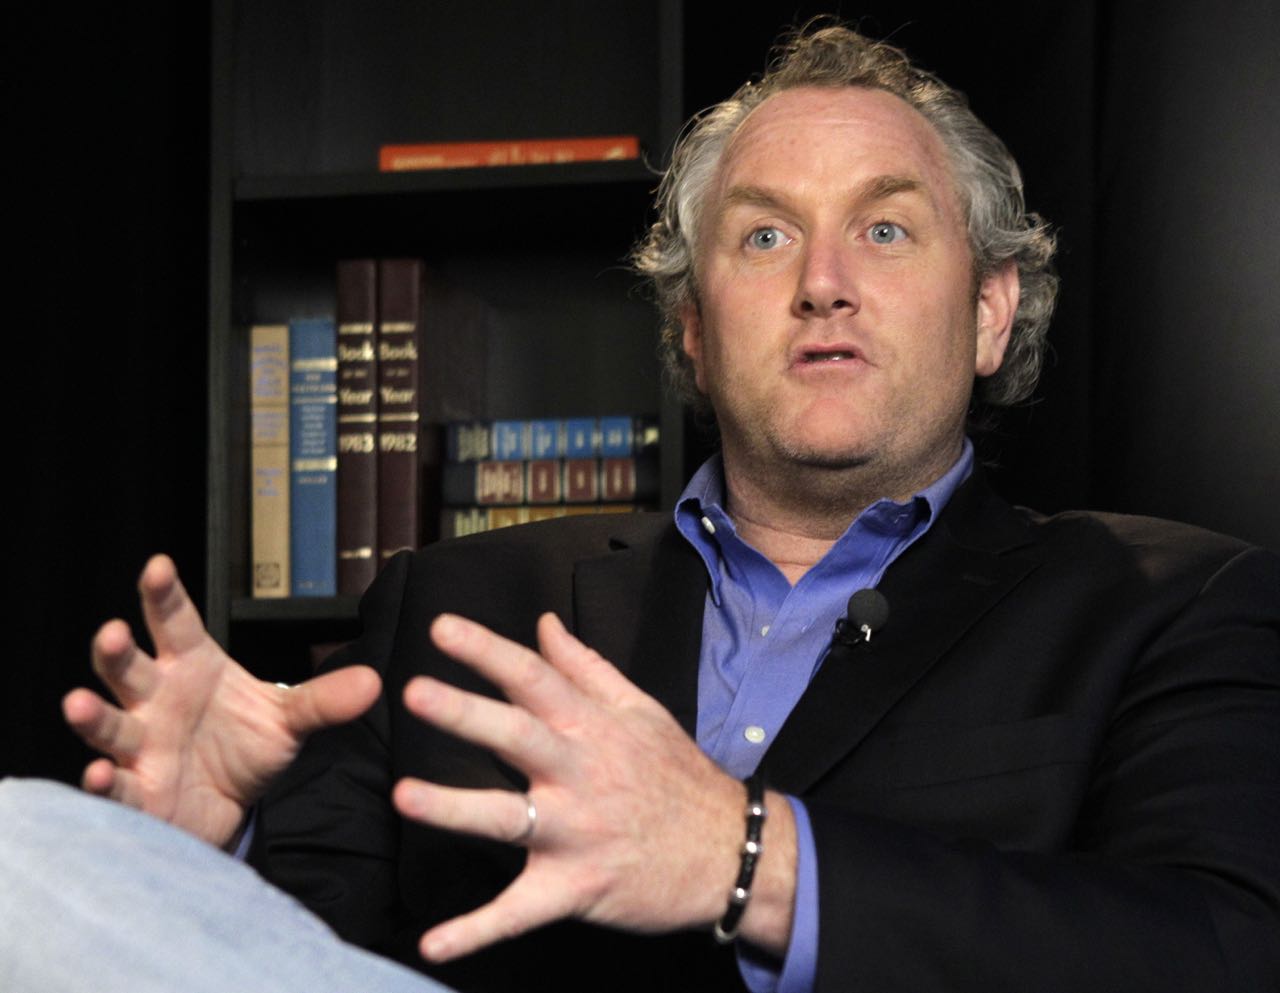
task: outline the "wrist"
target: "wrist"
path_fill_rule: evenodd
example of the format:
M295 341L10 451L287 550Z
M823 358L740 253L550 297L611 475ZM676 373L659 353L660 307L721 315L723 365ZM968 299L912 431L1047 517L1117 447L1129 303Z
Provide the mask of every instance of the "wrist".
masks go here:
M775 791L766 791L765 804L769 812L763 831L763 853L757 866L750 899L739 932L740 939L781 958L785 956L791 937L797 880L797 838L794 817L788 797Z
M746 792L739 792L738 809L741 819L737 821L732 875L726 870L723 875L725 888L717 895L719 902L713 930L716 939L726 943L738 938L779 957L784 956L789 942L794 913L797 864L797 843L794 817L788 797L774 791L761 791L753 795L749 778ZM756 814L752 801L758 797L764 814Z
M713 935L718 943L727 944L736 940L743 917L749 904L757 866L763 853L763 831L768 816L762 775L758 770L743 781L746 789L745 822L745 837L739 853L739 870L729 894L725 911L713 927Z

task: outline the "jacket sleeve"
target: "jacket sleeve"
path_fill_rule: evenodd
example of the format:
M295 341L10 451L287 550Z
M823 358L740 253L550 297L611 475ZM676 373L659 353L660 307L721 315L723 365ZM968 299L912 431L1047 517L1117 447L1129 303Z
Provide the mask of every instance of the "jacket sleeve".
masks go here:
M384 693L361 719L312 735L294 763L271 788L261 805L249 861L269 881L295 896L331 926L344 939L375 950L387 948L401 924L395 873L401 821L390 803L391 779L388 704ZM324 662L323 671L357 663L372 666L385 681L409 569L409 555L401 554L383 569L364 597L360 608L363 636Z

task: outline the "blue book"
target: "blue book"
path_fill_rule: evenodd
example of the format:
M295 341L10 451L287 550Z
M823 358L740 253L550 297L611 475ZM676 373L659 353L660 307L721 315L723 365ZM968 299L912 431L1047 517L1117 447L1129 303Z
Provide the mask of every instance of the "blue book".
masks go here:
M600 443L599 454L604 457L619 457L633 454L633 418L627 416L616 416L599 418Z
M505 461L529 459L530 451L529 432L530 422L526 420L495 420L492 425L492 458Z
M566 458L589 458L595 456L598 450L597 435L597 423L595 418L571 418L564 421L565 435L565 449L564 454Z
M564 421L556 419L538 419L529 422L530 451L529 459L543 459L563 457L564 453L563 428Z
M291 593L295 596L331 596L336 594L337 363L335 325L331 318L292 319L289 325L290 386L290 493Z
M552 458L569 458L626 457L656 450L659 439L659 420L653 414L597 417L452 421L445 426L446 456L449 462L541 460Z
M465 462L486 460L491 458L492 446L492 424L487 421L454 421L446 424L446 459L451 462Z

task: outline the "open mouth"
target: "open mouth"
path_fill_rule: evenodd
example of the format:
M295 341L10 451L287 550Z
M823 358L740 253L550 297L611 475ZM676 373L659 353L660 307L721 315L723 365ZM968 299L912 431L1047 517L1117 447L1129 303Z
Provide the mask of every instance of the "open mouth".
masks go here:
M830 351L828 352L807 352L802 357L802 362L809 364L822 363L832 363L852 360L858 358L856 353L849 351Z
M860 360L865 361L864 356L853 344L835 342L828 345L812 345L798 349L799 354L797 360L797 365L837 364Z

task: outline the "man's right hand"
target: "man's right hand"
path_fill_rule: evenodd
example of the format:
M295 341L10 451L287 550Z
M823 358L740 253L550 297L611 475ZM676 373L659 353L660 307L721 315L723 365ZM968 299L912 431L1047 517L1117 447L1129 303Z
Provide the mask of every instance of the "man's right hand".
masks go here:
M109 620L92 640L92 665L119 703L118 707L89 689L77 688L64 697L63 712L70 726L86 743L108 755L87 765L81 783L89 792L119 800L183 828L217 846L229 846L239 834L247 808L260 797L274 777L289 765L310 732L355 718L371 706L381 688L377 674L363 666L345 668L289 688L258 680L223 652L204 627L168 556L153 556L138 581L144 619L157 653L154 658L138 648L126 623Z

